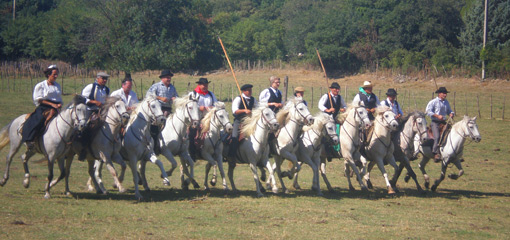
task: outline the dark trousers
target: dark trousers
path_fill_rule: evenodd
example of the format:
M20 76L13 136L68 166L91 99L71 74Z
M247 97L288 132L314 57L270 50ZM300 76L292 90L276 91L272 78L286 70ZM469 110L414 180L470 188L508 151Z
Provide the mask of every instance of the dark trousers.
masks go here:
M231 137L231 143L229 146L229 151L228 156L233 157L234 157L238 148L239 143L239 139L240 131L241 120L234 120L233 129Z
M440 136L440 126L441 122L437 121L432 121L430 126L433 134L434 143L432 151L434 154L438 154L439 152L438 147Z
M43 115L43 112L50 109L54 109L48 105L40 104L24 123L22 133L22 142L30 141L34 141L36 137L40 135L44 130L44 124L46 119Z

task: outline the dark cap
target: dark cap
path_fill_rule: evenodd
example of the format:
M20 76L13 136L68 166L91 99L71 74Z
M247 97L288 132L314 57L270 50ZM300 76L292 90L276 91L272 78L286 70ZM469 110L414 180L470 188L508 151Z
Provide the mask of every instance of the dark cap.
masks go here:
M161 78L166 76L170 76L171 77L175 75L170 71L170 70L166 69L162 71L160 76L158 77Z
M395 89L391 88L390 87L387 91L386 95L389 96L394 96L398 95Z
M244 84L240 89L243 91L247 90L253 87L253 85L249 84Z
M436 91L435 93L449 93L445 87L441 87L437 90Z
M336 82L333 82L329 88L333 88L340 89L340 85Z
M200 84L207 84L211 82L206 78L199 78L199 80L195 83Z

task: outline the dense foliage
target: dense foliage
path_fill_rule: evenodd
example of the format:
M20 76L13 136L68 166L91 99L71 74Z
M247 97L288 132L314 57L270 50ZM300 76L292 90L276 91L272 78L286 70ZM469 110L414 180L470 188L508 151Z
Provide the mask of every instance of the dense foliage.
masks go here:
M16 20L12 18L12 0L0 0L0 55L2 59L15 60L24 58L37 59L56 59L73 63L82 63L92 67L136 71L150 69L172 68L177 71L215 69L223 66L222 50L217 41L218 36L222 37L232 59L241 60L277 60L317 64L315 49L319 49L327 69L345 72L355 72L363 70L373 70L378 67L397 69L403 73L435 67L447 70L460 67L475 71L480 68L482 59L487 61L488 71L494 74L507 74L510 70L510 2L505 0L489 0L488 46L482 50L483 16L483 1L471 0L309 0L144 0L16 0Z

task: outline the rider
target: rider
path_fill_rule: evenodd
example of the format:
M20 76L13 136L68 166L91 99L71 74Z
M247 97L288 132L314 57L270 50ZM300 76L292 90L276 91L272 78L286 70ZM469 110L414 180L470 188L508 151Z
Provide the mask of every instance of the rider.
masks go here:
M33 95L33 100L36 107L35 111L30 115L23 125L22 136L22 142L26 142L27 148L29 151L33 150L35 137L37 136L42 132L44 127L59 110L62 105L61 87L56 81L59 71L56 65L51 65L43 71L47 79L35 85Z
M253 85L249 84L246 84L241 87L242 95L244 102L241 100L241 96L237 96L232 103L232 110L234 117L234 121L232 135L232 141L230 145L228 156L230 157L234 157L236 153L239 143L240 124L245 117L251 114L251 111L256 104L256 99L252 95L252 91Z
M212 108L214 107L214 103L218 101L215 96L212 92L208 90L208 84L211 82L206 78L201 78L196 82L197 86L190 94L196 99L198 99L198 104L200 112L200 119ZM198 142L200 138L199 134L201 127L200 126L196 128L189 128L189 142L190 140L189 148L189 152L193 159L195 159L195 153L200 149L197 149Z
M282 94L280 90L278 89L280 84L280 78L275 76L271 76L269 79L271 85L269 88L265 89L260 93L259 97L259 101L262 102L266 102L268 106L275 114L283 107Z
M369 119L372 121L376 118L373 115L376 109L379 104L379 100L376 95L372 92L373 84L369 81L364 81L363 86L359 88L359 93L354 97L353 102L359 101L363 101L364 105L367 110Z
M177 92L175 88L171 83L171 79L174 74L169 70L163 70L159 77L161 81L152 85L148 90L147 94L154 94L161 104L161 109L165 117L169 116L172 110L172 103L174 99L178 96ZM158 142L160 130L159 126L150 125L150 129L151 135L154 140L155 152L159 152L160 148Z
M330 87L330 91L322 96L319 101L318 106L319 110L329 115L332 115L334 119L337 126L337 134L339 134L339 124L337 119L337 115L341 112L345 112L346 104L344 100L339 93L340 89L340 85L336 82L333 82ZM334 146L328 143L328 142L324 136L322 140L323 141L327 155L327 160L331 162L333 157L335 157L334 152L338 152L340 149L339 145Z
M304 93L305 89L302 87L299 86L294 89L294 96L297 97L301 97L303 100L303 102L307 107L308 105L306 101L305 99L304 101Z
M330 92L323 95L320 99L318 105L319 110L333 116L335 120L336 123L337 121L337 116L339 112L345 112L346 107L346 103L342 97L339 93L340 89L340 85L336 82L333 82L330 87ZM331 104L332 101L333 107Z
M126 73L126 77L122 80L122 83L121 88L113 92L112 92L111 96L113 97L117 97L121 99L122 99L125 104L127 110L130 112L134 109L136 104L139 103L137 96L135 92L131 90L132 88L132 80L130 75Z
M395 118L400 124L400 121L403 115L403 112L399 104L396 99L397 93L395 89L391 88L389 88L386 93L387 99L380 102L380 105L387 106L391 108L393 113L395 114ZM395 131L391 132L391 137L393 142L397 142L399 135L399 133Z
M100 119L99 118L99 111L100 107L104 104L108 96L110 91L106 84L108 80L109 75L104 72L98 72L96 78L95 82L88 85L82 90L82 96L86 99L86 103L88 106L88 110L92 111L89 119L88 130L81 133L78 137L83 147L79 155L79 160L85 160L87 152L87 147L91 141L92 136L94 129L98 127Z
M441 87L434 93L438 93L438 97L433 99L428 103L425 111L427 115L431 117L431 125L430 125L433 135L434 139L434 143L432 151L435 156L434 157L435 161L440 161L441 157L440 152L438 148L440 133L439 124L446 124L446 115L449 115L451 119L456 114L453 112L447 99L446 99L448 91L445 87Z

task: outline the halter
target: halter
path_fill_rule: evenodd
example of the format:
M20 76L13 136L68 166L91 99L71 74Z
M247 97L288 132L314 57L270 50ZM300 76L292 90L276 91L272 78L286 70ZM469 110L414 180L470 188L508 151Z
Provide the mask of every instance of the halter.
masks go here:
M298 113L303 119L305 121L307 121L308 116L312 116L311 115L309 112L308 115L304 116L299 110L297 107L299 104L303 104L304 106L304 103L302 102L299 103L294 106L294 107Z
M104 121L109 124L111 124L115 127L117 127L117 125L122 125L122 115L114 105L112 106L115 108L115 112L117 112L117 115L121 118L118 121L114 119L107 114L106 118L108 118ZM104 131L102 127L101 130L101 131L105 138L111 143L117 142L119 138L111 140ZM110 123L106 121L109 119L115 122L111 123ZM121 99L120 101L122 101Z
M417 117L412 116L413 118L413 124L412 128L416 127L417 131L420 137L424 132L420 131L420 129L417 125ZM414 148L414 145L411 145L410 142L410 137L406 135L404 131L402 131L402 135L404 136L404 139L407 145L406 149L410 147L408 146L413 146ZM424 117L420 117L418 118L422 118ZM420 138L420 142L421 142L421 138Z
M350 139L356 147L356 149L358 145L356 144L355 143L353 138L348 132L345 128L344 124L342 124L342 127ZM357 115L362 121L362 119L358 112L357 111L358 108L362 108L360 107L355 107L354 110L355 114L354 112L354 119L356 119ZM346 119L344 122L346 122L356 130L357 128L356 126L351 123Z
M68 145L72 144L74 137L69 140L71 141L67 142L66 142L64 138L60 132L57 122L58 118L56 118L55 121L55 126L58 134L62 141L65 142L66 145ZM72 114L74 111L75 115L77 121L78 119L78 122L81 122L81 120L78 116L76 112L76 104L73 104L73 108L72 106L71 111L69 114L70 118L71 116L71 121L73 118ZM74 127L62 117L62 113L59 113L60 118L70 127Z
M157 118L164 116L163 114L157 115L156 115L150 106L150 103L157 100L158 99L154 99L150 101L147 101L147 106L149 109L151 114L150 115L144 110L143 106L142 105L142 109L141 109L145 115L149 115L149 117L150 119L153 123L156 122ZM144 120L146 121L145 118Z
M169 121L171 122L173 129L177 134L178 138L178 139L182 139L183 141L187 140L187 137L182 136L176 128L174 122L173 124L173 120ZM188 102L185 106L186 110L186 112L188 115L189 119L191 119L190 123L191 122L195 121L192 117L187 106L189 103L193 103L192 102ZM175 118L176 118L182 123L185 125L186 125L185 121L179 118L177 114L174 114Z
M229 122L223 123L220 121L218 115L217 117L217 112L223 109L216 109L214 112L214 116L212 120L211 118L210 125L218 129L217 125L216 124L215 125L213 120L216 118L220 123L224 129L226 129ZM219 137L215 144L214 141L213 143L212 136L210 134L210 130L207 135L213 147L214 150L220 142L221 141L221 137L220 139Z
M452 128L456 133L464 139L464 138L471 137L472 140L474 137L474 135L471 130L470 131L467 127L469 135L465 136L467 135L464 133L461 135L456 129ZM454 157L456 158L458 154L462 151L463 147L463 146L460 147L461 151L457 152L457 148L456 150L451 139L451 137L448 137L450 141L449 141L454 153ZM470 124L476 124L473 120L469 120L468 122L467 120L466 126ZM472 142L471 140L470 144Z
M391 145L391 137L389 142L388 145L385 144L377 134L377 133L374 129L373 133L377 136L376 137L388 150ZM377 119L379 118L375 118L375 120L388 130L390 130L392 129L388 127L383 125L383 123L382 123ZM392 121L397 121L393 118L389 123L384 117L383 115L383 121L384 121L389 125L390 125ZM371 146L370 143L369 146ZM392 110L387 110L390 111ZM398 125L398 122L397 123Z
M266 118L263 112L262 112L261 116L263 116L258 120L257 121L257 126L262 128L265 129L267 128L265 127L269 127L269 125L270 121ZM258 140L254 134L253 137L258 144L261 145L259 140L258 142ZM259 120L262 121L263 126L260 126L259 124ZM266 123L268 124L264 124L264 120Z

